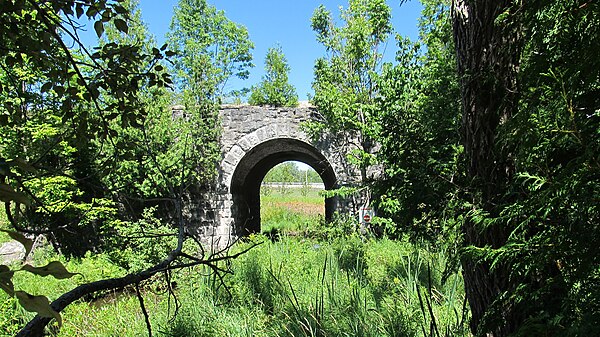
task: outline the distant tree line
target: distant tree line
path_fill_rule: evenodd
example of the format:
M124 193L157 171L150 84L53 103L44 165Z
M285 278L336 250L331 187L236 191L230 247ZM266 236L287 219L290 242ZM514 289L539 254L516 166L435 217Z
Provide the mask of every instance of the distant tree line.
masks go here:
M293 162L285 162L277 165L270 170L267 174L263 180L263 182L275 182L298 183L322 183L322 179L314 169L302 170Z

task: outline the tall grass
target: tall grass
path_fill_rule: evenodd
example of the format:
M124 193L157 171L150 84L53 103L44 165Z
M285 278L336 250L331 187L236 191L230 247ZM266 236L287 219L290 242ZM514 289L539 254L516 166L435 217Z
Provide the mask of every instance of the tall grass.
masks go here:
M404 242L385 239L367 239L351 231L353 225L341 222L328 225L302 214L274 216L277 206L265 208L274 223L279 222L283 233L275 242L260 234L251 239L264 242L228 265L233 273L225 278L225 289L201 268L183 270L173 275L174 293L170 295L160 277L141 286L154 336L434 336L470 336L464 327L466 315L462 278L459 272L447 272L448 258L444 253ZM49 333L54 336L142 336L148 334L135 292L129 288L80 301L68 307L63 314L64 326ZM67 280L33 277L19 273L14 277L17 288L36 294L47 294L51 299L81 283L107 277L123 275L126 271L116 266L106 257L101 255L78 260L65 261L69 269L84 275ZM0 336L11 336L33 315L23 311L12 298L0 292ZM35 264L41 264L58 257L49 252L37 251ZM249 243L243 243L232 249L241 250Z
M312 189L304 190L300 188L285 188L285 189L263 186L261 189L261 231L264 233L279 233L296 234L307 230L316 223L323 221L324 215L324 197L319 194L320 189Z

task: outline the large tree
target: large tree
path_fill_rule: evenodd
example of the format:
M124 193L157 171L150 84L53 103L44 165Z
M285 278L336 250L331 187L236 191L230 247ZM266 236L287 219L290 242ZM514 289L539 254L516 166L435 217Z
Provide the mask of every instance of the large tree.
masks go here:
M462 136L470 181L465 199L470 206L462 226L466 248L462 260L466 292L472 312L472 331L478 335L508 336L513 333L562 335L597 334L597 306L591 303L600 296L597 287L591 286L598 278L597 224L600 211L597 202L600 191L598 184L598 110L600 105L597 98L600 77L598 70L598 3L574 0L565 2L539 1L527 3L515 1L472 1L454 0L452 16L462 99Z
M246 28L233 22L226 17L224 11L218 9L204 0L180 0L175 9L169 32L167 36L169 45L176 53L173 59L173 68L177 86L179 90L188 92L197 103L205 100L216 102L225 98L230 94L227 90L228 81L234 77L245 79L249 76L249 68L253 67L251 50L255 47L250 39Z
M462 100L462 127L461 132L467 163L467 175L472 182L470 186L472 193L468 196L475 212L489 214L490 218L499 216L509 181L514 173L514 165L505 151L497 146L496 141L499 127L513 116L517 108L518 99L517 76L522 43L519 21L514 19L518 16L519 6L509 0L499 1L471 1L455 0L452 15ZM504 323L489 328L483 327L480 324L495 301L510 288L509 266L503 265L492 268L488 261L479 260L472 256L465 256L462 261L466 292L472 313L472 330L481 335L488 332L496 336L506 336L515 330L520 321L513 307L500 308L496 317ZM474 247L487 247L498 248L504 245L510 232L510 224L488 223L484 225L477 222L475 216L466 219L463 225L465 244Z
M379 93L376 79L382 68L382 53L388 38L392 31L391 22L391 10L384 0L350 0L347 8L341 10L342 25L337 27L333 15L322 5L314 11L310 25L317 35L317 39L325 48L327 55L315 62L315 78L313 82L314 96L311 101L318 109L321 119L308 125L308 130L313 136L328 133L343 135L347 141L345 145L350 146L351 150L347 158L360 169L362 182L368 179L368 169L374 162L375 137L377 130L377 111L375 107L375 99Z

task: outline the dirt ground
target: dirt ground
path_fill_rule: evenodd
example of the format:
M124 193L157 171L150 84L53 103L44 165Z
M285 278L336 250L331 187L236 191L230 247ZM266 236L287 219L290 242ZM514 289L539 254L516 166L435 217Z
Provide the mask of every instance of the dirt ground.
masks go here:
M324 215L324 204L316 204L307 202L297 201L290 201L280 202L274 201L272 206L285 208L292 212L299 213L307 215Z

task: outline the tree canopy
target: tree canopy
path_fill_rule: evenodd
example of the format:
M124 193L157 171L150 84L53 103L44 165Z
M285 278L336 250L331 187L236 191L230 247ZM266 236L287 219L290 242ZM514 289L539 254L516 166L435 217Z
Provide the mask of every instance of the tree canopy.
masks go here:
M233 93L227 92L228 80L233 77L244 79L248 78L250 68L254 66L252 62L252 51L254 47L246 28L228 19L223 11L210 4L205 0L180 0L174 12L168 36L168 44L175 54L172 59L173 65L173 71L177 88L181 91L185 90L191 94L196 101L207 100L213 102L219 102Z
M259 84L251 88L251 95L248 102L252 105L269 105L277 107L288 106L293 107L298 105L298 97L295 89L288 81L288 77L290 68L280 46L269 48L265 60L265 74Z

